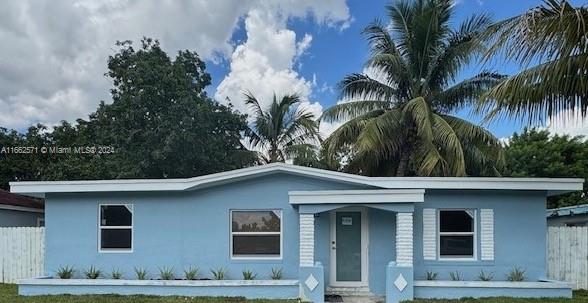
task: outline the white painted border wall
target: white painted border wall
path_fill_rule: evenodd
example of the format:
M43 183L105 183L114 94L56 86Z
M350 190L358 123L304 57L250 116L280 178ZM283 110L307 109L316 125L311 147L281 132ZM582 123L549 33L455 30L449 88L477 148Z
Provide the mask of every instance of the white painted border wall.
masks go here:
M0 228L0 283L16 283L18 280L35 277L42 275L44 268L44 238L45 231L44 227L8 227L6 228Z

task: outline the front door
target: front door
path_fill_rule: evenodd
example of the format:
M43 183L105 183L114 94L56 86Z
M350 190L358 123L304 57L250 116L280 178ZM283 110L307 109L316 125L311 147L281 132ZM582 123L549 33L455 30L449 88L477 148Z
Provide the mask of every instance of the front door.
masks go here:
M367 286L367 230L366 213L362 210L342 210L331 213L331 273L330 280L332 286L346 286L350 287L359 286Z

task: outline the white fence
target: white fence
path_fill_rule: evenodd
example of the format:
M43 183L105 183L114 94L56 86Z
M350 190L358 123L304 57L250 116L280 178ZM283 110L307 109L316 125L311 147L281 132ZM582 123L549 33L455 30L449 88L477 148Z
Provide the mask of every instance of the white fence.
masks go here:
M19 227L11 228L0 228L0 283L16 283L19 279L35 277L43 275L44 259L44 227Z
M588 289L588 227L548 227L548 277L557 280L571 282L574 289Z

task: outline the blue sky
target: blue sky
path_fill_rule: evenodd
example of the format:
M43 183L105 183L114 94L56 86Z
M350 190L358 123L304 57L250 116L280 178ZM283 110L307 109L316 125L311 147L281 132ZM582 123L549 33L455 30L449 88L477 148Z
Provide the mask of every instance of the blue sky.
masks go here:
M313 35L312 43L306 54L300 57L294 68L300 75L307 79L317 78L317 86L313 89L310 99L321 103L325 109L337 102L336 84L347 74L361 72L368 55L368 46L361 34L362 29L368 24L376 19L388 21L384 7L391 1L373 0L371 1L347 1L350 10L352 21L348 28L342 29L330 27L314 22L308 18L290 18L288 22L288 28L296 32L298 37L308 33ZM494 1L486 0L460 0L455 7L455 16L452 23L456 24L475 13L489 13L496 21L517 15L529 9L538 5L541 1L533 0ZM483 68L506 74L514 74L520 69L515 63L499 61L482 66L478 64L473 64L465 68L460 77L464 78L474 75ZM507 137L520 130L525 126L524 122L507 119L501 119L491 123L487 126L497 137ZM209 62L208 68L213 77L213 86L208 89L213 92L229 71L228 61L224 60L219 64ZM242 25L234 33L232 40L237 44L246 39L246 33ZM457 114L472 121L481 122L481 117L473 115L469 109L464 109ZM582 1L572 1L572 3L581 4Z

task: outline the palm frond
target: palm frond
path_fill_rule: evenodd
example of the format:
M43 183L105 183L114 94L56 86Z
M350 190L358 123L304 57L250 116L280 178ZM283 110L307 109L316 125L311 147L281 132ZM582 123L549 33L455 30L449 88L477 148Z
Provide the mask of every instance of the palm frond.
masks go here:
M341 99L354 101L355 100L375 100L392 101L397 91L391 84L382 82L367 75L363 74L352 74L345 77L339 84L339 88L341 92Z
M436 95L432 101L432 106L437 110L441 112L450 112L458 109L466 105L476 103L482 95L490 89L498 84L505 79L505 76L500 74L489 72L483 72L473 77L465 80L464 80L452 86Z
M331 107L324 111L320 119L327 122L342 121L353 119L359 116L364 115L372 111L377 110L387 109L390 107L390 103L386 101L374 101L366 100L364 101L355 101L340 103L336 105Z

